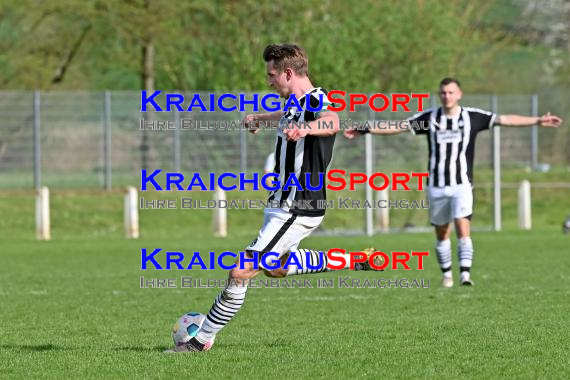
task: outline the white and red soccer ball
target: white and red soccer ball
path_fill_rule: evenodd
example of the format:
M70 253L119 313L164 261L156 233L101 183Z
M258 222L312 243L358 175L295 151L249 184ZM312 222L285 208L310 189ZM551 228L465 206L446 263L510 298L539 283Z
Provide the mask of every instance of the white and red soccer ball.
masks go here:
M206 316L200 313L196 312L188 312L180 317L177 321L173 327L172 333L172 337L175 345L178 346L182 345L187 342L196 335L206 317ZM213 346L215 339L215 335L210 342L207 342L204 348L205 351L209 350Z

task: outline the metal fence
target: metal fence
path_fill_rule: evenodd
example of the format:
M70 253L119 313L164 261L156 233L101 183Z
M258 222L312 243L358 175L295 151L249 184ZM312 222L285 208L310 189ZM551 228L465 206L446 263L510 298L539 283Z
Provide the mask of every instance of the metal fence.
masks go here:
M141 112L141 92L50 92L0 91L0 190L32 189L47 186L53 189L113 189L140 184L142 168L186 173L201 172L262 172L266 158L273 148L275 131L266 130L254 136L243 130L165 130L143 131L140 127L141 120L173 121L185 118L200 121L240 121L251 109L242 112ZM501 229L501 186L508 192L511 184L501 184L501 168L516 166L545 171L551 165L570 167L570 134L567 127L556 130L533 128L499 128L479 134L476 145L476 173L483 173L483 183L475 182L475 196L489 206L475 227ZM331 168L363 172L425 171L427 167L427 145L424 137L402 134L396 137L373 138L369 136L351 141L338 136ZM463 104L505 114L536 115L540 112L554 111L563 107L564 98L552 92L542 95L512 95L508 96L476 95L464 96ZM362 122L368 120L401 120L413 113L372 112L367 106L358 106L355 112L342 112L340 117ZM350 219L348 228L365 229L369 235L373 232L372 209L342 212L344 220ZM405 213L406 224L428 225L421 210L398 211L400 219ZM376 196L362 187L359 198L369 200ZM422 198L425 194L405 195L394 193L390 197ZM438 103L433 93L427 106L434 106ZM200 93L208 108L208 93ZM336 228L334 217L330 227ZM245 99L253 99L250 92ZM184 94L190 100L193 94Z
M53 187L109 188L140 182L140 168L193 172L245 171L250 173L262 171L265 158L272 149L274 132L266 131L254 136L242 130L199 130L141 131L140 119L151 117L156 120L173 120L184 118L199 120L238 120L244 116L238 112L155 112L152 116L140 112L141 92L44 92L0 91L0 188L19 189L33 188L42 185ZM531 168L541 168L545 165L568 165L570 161L567 148L568 134L564 131L550 131L534 128L501 128L500 151L501 165L527 166ZM374 152L372 166L375 171L426 170L427 145L422 137L406 136L373 139L371 148ZM463 104L502 113L537 115L540 103L538 96L513 95L509 96L472 95L464 97ZM338 137L333 166L350 170L364 170L365 161L364 138L353 142ZM493 157L491 133L483 133L478 136L476 148L476 166L492 167ZM359 121L404 118L411 113L373 113L366 107L360 107L353 113L343 112L341 117ZM430 96L430 105L437 104L435 97ZM542 105L540 109L549 110L549 105Z

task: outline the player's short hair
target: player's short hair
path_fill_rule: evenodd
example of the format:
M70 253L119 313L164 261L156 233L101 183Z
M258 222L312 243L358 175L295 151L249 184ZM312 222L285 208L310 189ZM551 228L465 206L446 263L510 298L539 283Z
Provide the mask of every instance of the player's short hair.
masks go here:
M451 77L447 77L443 79L442 79L440 83L440 87L454 83L461 89L461 86L459 80L456 79Z
M264 49L263 58L265 62L269 62L273 60L275 67L279 72L283 72L286 68L290 68L299 76L308 76L308 59L304 49L297 45L291 44L270 44Z

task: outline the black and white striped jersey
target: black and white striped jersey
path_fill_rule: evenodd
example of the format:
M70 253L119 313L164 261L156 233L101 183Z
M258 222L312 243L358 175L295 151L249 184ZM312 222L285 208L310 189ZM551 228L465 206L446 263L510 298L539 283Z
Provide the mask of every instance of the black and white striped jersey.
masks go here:
M305 106L306 97L304 95L299 102L304 111L300 111L295 107L289 108L281 118L275 141L275 166L274 173L279 174L280 188L271 192L269 196L270 201L278 201L283 205L283 209L293 214L305 216L323 216L325 212L324 208L319 208L318 200L326 200L326 189L325 182L327 169L332 159L333 148L335 140L335 135L320 137L309 135L297 141L288 141L283 131L289 122L307 122L315 121L319 113L310 111ZM321 112L330 104L327 99L327 91L322 88L314 88L305 94L310 94L310 108L319 108L320 100L321 93L323 104ZM296 186L292 186L285 190L284 185L293 172L304 190L297 190ZM311 186L316 187L321 182L318 174L322 173L322 189L316 191L306 190L306 173L310 173L309 178ZM307 208L288 208L292 201L303 201ZM311 128L317 128L316 124Z
M459 113L454 117L447 117L441 107L436 109L429 109L413 116L407 120L430 126L426 129L412 128L412 132L417 135L427 135L429 154L428 170L429 174L429 186L442 187L462 184L473 183L473 165L476 135L481 131L489 129L494 125L497 114L472 107L461 107Z

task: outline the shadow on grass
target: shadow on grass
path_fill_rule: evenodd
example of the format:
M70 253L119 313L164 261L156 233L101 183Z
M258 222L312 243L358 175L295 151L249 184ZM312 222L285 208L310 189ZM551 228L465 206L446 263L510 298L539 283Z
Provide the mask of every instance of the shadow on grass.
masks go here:
M125 352L158 352L162 353L166 350L169 350L173 348L173 346L136 347L130 346L114 347L113 349L114 351ZM250 344L246 343L234 342L236 343L223 343L224 348L232 350L232 349L245 350L254 350L259 348L259 344L251 343ZM268 342L264 345L269 348L275 348L288 347L292 344L289 342L276 341L272 342Z
M0 347L6 349L11 350L22 351L33 352L54 351L58 351L69 350L70 348L55 345L51 344L33 345L28 345L6 344L2 344Z
M261 346L268 348L290 347L292 342L276 341L271 342L253 343L229 342L224 342L223 346L231 349L244 350L253 350L257 349Z
M172 347L161 346L149 347L134 347L130 346L128 347L124 346L126 347L116 347L113 349L114 351L133 352L162 352L169 349L172 349Z
M4 349L8 350L24 352L36 352L59 351L64 351L71 350L71 348L67 347L60 346L52 344L32 345L4 344L0 344L0 349ZM122 347L117 347L113 348L114 351L131 352L162 352L165 350L173 348L171 347L162 346L148 347L139 347L126 346Z

